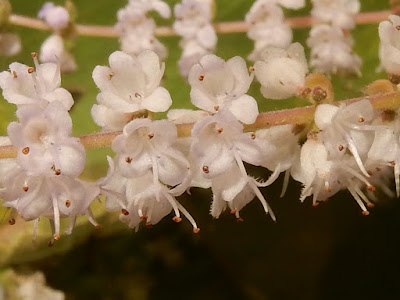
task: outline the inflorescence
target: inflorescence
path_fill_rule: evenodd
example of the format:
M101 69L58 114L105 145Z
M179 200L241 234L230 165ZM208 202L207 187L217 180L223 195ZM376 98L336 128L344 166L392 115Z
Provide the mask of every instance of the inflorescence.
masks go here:
M110 167L107 176L95 182L87 182L78 178L85 165L85 148L79 139L71 136L72 122L68 112L74 103L70 92L61 87L61 72L72 72L77 67L73 56L65 46L65 38L71 38L74 27L70 9L46 3L38 14L55 32L43 44L40 54L32 53L34 68L14 62L0 74L0 86L7 101L16 105L18 121L8 124L8 136L0 139L1 146L14 146L17 150L17 157L0 160L0 193L2 205L11 209L9 223L14 225L16 212L25 220L34 220L34 236L40 218L49 218L53 231L52 242L60 238L60 219L69 217L70 224L65 232L71 233L78 215L85 215L94 226L99 227L90 209L91 202L100 196L104 198L107 211L119 211L121 220L137 230L141 223L151 227L173 211L172 221L181 222L183 216L190 222L196 234L200 230L195 220L176 198L194 187L211 188L213 195L210 214L217 219L226 209L241 221L240 211L253 199L258 199L263 210L275 221L276 217L261 190L272 184L284 172L283 197L291 177L303 185L300 200L311 197L314 207L343 189L349 191L366 216L377 199L374 192L378 188L389 196L400 195L400 123L397 109L375 110L367 98L356 102L335 104L333 88L326 74L360 74L361 59L352 51L353 40L348 31L354 27L354 17L360 8L359 1L313 1L312 15L322 21L311 29L307 43L311 48L311 60L308 64L303 46L292 42L292 31L285 22L282 8L297 9L304 6L304 1L272 0L257 0L246 17L249 28L248 37L254 41L254 49L248 58L255 63L249 68L244 59L237 56L226 61L213 54L218 39L211 22L215 9L211 0L183 0L174 10L176 20L172 28L181 36L182 57L179 61L180 72L191 86L190 100L200 110L170 109L172 100L168 90L161 86L165 66L162 61L167 55L166 49L155 37L156 24L147 13L155 9L164 19L171 15L170 7L160 0L130 0L127 6L119 11L116 29L121 38L121 50L109 55L109 66L97 66L93 72L93 79L100 91L91 113L102 132L120 131L110 145L116 156L107 158ZM266 99L283 99L295 96L308 100L315 108L314 118L309 122L287 124L249 130L259 116L257 101L247 93L254 79L261 83L261 92ZM371 84L366 91L369 95L396 91L400 76L400 17L393 15L379 26L381 61L391 80L379 80ZM265 180L251 176L247 170L247 164L268 169L271 175ZM177 126L192 123L190 136L178 137ZM18 39L7 34L0 41L15 40L3 54L13 54ZM155 120L155 113L168 111L166 120ZM396 193L389 189L394 173Z

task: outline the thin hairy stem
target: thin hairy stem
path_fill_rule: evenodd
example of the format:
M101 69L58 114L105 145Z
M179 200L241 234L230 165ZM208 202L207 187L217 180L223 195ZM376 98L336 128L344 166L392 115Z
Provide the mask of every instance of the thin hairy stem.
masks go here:
M109 37L113 38L118 36L117 31L113 28L115 27L90 25L76 25L75 27L77 35L88 36ZM42 21L37 19L19 15L10 15L10 22L15 25L42 30L50 31L53 30ZM386 11L364 12L356 15L355 20L357 24L370 24L377 23L386 19L392 12L388 10ZM249 30L249 25L242 21L238 21L236 22L227 22L215 23L214 26L217 33L243 33ZM304 16L302 17L297 17L287 18L286 20L289 25L294 28L305 28L310 27L319 21L309 16ZM172 27L165 26L156 28L156 36L174 36L176 34Z
M258 129L267 128L272 126L290 124L295 125L306 126L312 123L316 106L308 106L305 107L269 112L259 114L255 123L249 125L245 125L245 131L254 131ZM371 96L351 99L334 102L338 105L342 103L348 104L365 99L369 100L375 109L380 110L394 110L400 107L400 92L395 92L393 93L382 94ZM101 132L93 134L81 136L80 139L86 149L91 149L109 147L115 137L119 135L122 132L118 131L116 132ZM16 157L17 151L14 146L0 146L0 159ZM180 137L187 137L191 135L191 130L194 124L181 124L177 125L178 135Z

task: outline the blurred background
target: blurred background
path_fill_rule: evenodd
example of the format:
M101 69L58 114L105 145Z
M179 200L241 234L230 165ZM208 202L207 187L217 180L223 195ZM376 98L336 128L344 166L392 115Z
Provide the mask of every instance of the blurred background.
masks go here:
M323 299L400 299L400 204L398 199L390 199L377 193L379 201L369 216L363 216L357 204L347 192L342 192L317 207L312 207L309 199L302 204L298 201L301 185L291 180L285 198L279 198L283 179L262 191L277 217L277 224L264 214L260 203L254 200L240 212L245 221L238 224L232 215L225 213L216 221L209 214L211 191L192 188L192 194L178 198L198 222L201 232L193 235L188 221L176 224L168 217L152 228L141 228L137 234L118 221L118 214L104 213L102 205L95 202L93 209L103 228L95 230L83 217L71 236L64 236L51 248L46 246L51 234L48 222L41 222L39 238L34 245L31 240L32 224L19 219L13 227L8 225L6 211L0 211L0 283L7 292L15 284L9 270L22 274L31 274L37 271L44 272L48 285L65 293L67 299ZM91 119L90 112L98 91L91 77L95 65L108 65L108 55L120 47L116 38L76 37L74 52L79 68L75 73L63 76L63 86L72 92L76 103L71 112L76 136L96 132L98 128ZM362 78L332 76L337 100L362 96L362 91L369 82L386 76L376 71L379 65L378 54L379 43L377 24L358 25L352 32L355 39L355 50L363 59ZM164 82L174 101L173 108L192 108L189 96L190 87L179 74L176 63L180 56L179 37L159 38L169 49ZM74 1L78 11L77 23L95 25L113 25L116 21L116 11L127 4L125 0ZM15 57L0 59L1 70L7 70L10 63L16 61L26 64L32 64L30 53L39 50L41 44L50 33L22 27L13 27L22 39L23 51ZM225 59L238 55L245 57L251 52L254 43L243 34L220 34L216 54ZM254 1L242 0L216 0L217 8L216 22L242 20ZM105 155L112 155L110 148L87 151L87 164L82 179L94 180L105 175L107 170ZM267 101L260 95L258 83L254 83L249 94L258 99L261 112L307 105L305 101L298 99ZM45 1L10 0L14 13L34 17ZM5 136L8 123L15 120L14 106L2 99L0 106L0 133ZM388 1L361 0L361 12L390 9ZM305 45L308 29L295 29L294 40ZM309 15L310 6L309 2L307 7L299 11L286 11L287 16ZM263 169L253 168L249 173L266 178L270 175ZM173 21L156 18L158 25L171 25ZM178 1L166 1L172 8ZM65 1L53 1L60 6ZM14 299L10 291L7 298Z

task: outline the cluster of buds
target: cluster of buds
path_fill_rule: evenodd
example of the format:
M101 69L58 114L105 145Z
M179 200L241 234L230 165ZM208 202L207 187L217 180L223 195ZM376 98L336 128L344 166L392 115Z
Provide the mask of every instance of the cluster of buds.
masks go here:
M74 15L69 13L73 11L73 5L71 1L67 1L65 7L61 6L56 6L51 2L46 2L38 13L38 17L44 21L54 32L53 34L44 41L41 47L39 57L42 62L53 62L59 64L61 73L69 73L75 71L77 67L75 59L70 50L66 45L72 43L68 43L65 41L74 39L74 27L73 23Z
M183 50L182 55L178 63L181 75L187 77L190 69L194 64L198 63L201 57L214 52L217 42L217 36L213 27L211 24L212 12L212 7L213 1L203 0L183 0L182 3L178 4L174 7L175 21L173 27L176 33L182 37L180 44Z
M305 4L305 0L294 0L290 1L280 0L257 0L252 6L245 18L246 23L249 25L249 30L247 34L250 39L254 40L255 44L254 49L248 58L252 61L260 60L262 52L268 47L272 46L286 49L292 42L292 38L293 36L292 31L289 25L285 23L284 15L282 7L292 9L301 9Z
M321 23L314 25L311 29L307 44L311 49L311 56L310 65L318 72L329 74L354 74L360 76L361 58L352 51L354 41L349 30L355 27L354 16L360 11L360 5L359 0L338 0L334 1L318 0L312 0L313 8L311 12L312 16L321 21Z
M160 0L129 0L128 4L123 8L118 11L117 15L118 21L115 26L120 38L121 50L132 55L138 55L145 50L153 50L163 61L167 56L167 50L165 46L158 41L155 37L156 24L154 20L147 15L151 11L155 11L159 13L162 18L169 18L171 14L171 11L168 5L164 2Z

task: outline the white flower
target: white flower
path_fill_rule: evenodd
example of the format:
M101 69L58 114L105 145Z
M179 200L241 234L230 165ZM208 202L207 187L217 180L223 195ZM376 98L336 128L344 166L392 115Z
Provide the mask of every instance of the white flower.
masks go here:
M350 29L355 26L354 17L360 10L360 4L359 0L337 0L333 1L329 0L312 0L313 8L311 12L312 16L321 20L325 22L330 22L333 26L337 26L344 29Z
M52 35L44 41L41 47L39 59L44 63L49 62L53 62L59 64L61 73L69 73L75 71L77 67L75 60L72 54L65 49L64 45L64 41L61 36L56 34Z
M364 183L370 191L375 189L366 178L357 172L354 168L354 161L349 155L345 154L339 159L334 159L330 158L329 148L326 148L324 143L320 141L318 136L309 138L302 147L300 159L300 168L292 173L294 179L303 183L304 185L300 199L303 202L307 196L313 196L313 205L318 205L317 201L324 201L342 189L347 188L359 205L365 215L369 214L364 202L370 207L374 206L360 189L360 184Z
M213 41L209 42L208 40L212 38L216 40L215 32L210 24L211 20L211 8L208 3L195 0L183 0L181 4L175 5L174 12L176 20L173 26L174 30L181 36L185 38L196 39L198 40L198 42L204 45L211 45L215 44ZM207 32L213 35L208 35L202 31Z
M20 107L27 104L32 104L44 107L50 102L57 100L62 103L65 109L69 110L73 104L73 99L70 93L65 89L60 87L61 83L61 79L59 65L52 63L39 64L35 54L34 56L35 68L26 66L26 65L14 62L9 66L10 72L6 71L0 72L0 86L3 90L3 96L9 103L13 103Z
M342 105L338 107L334 105L326 104L322 104L317 107L315 114L315 122L319 129L322 130L320 136L330 151L330 154L335 157L342 157L348 149L354 157L357 164L365 176L369 176L363 164L362 158L360 154L367 154L370 145L369 140L369 136L377 127L369 125L374 117L373 107L368 100L363 100L347 105Z
M165 186L157 182L153 182L153 173L149 172L140 177L128 179L125 193L128 203L126 211L120 215L120 219L125 222L128 223L129 227L138 229L139 224L142 220L146 220L146 224L147 226L156 224L173 210L174 210L175 215L172 219L176 222L181 222L181 217L180 213L183 213L193 226L193 231L198 234L199 228L191 215L187 211L175 198L179 193L175 194L173 189L169 189Z
M257 130L255 134L258 142L262 144L264 155L262 166L274 172L268 180L271 181L277 178L281 172L286 171L284 181L281 197L285 194L288 184L291 171L298 163L300 155L300 147L298 137L294 134L292 125L280 125L265 129Z
M101 91L97 98L99 105L94 105L92 111L92 115L96 123L102 126L112 122L111 128L117 127L118 113L123 119L123 115L146 109L153 112L162 112L168 110L172 102L169 92L164 88L159 86L164 72L164 64L160 62L158 57L153 51L146 51L136 57L132 56L120 51L116 51L110 55L109 59L110 67L102 66L97 66L93 72L93 79Z
M381 41L379 54L380 60L387 73L396 74L400 74L400 32L398 28L400 28L400 17L396 15L392 15L388 17L390 21L382 21L379 25L379 36Z
M162 1L158 0L131 0L125 8L119 10L117 14L118 22L115 27L120 36L121 48L124 52L134 55L138 55L145 50L151 50L157 53L161 59L165 59L167 55L167 49L155 38L154 34L156 29L156 25L153 19L150 18L146 15L149 11L154 10L160 13L163 18L169 18L170 14L170 9L168 5Z
M52 27L55 30L59 30L64 29L68 25L70 18L69 14L66 8L65 8L61 6L55 6L54 3L50 2L46 2L41 9L38 14L39 18L44 20L48 26Z
M28 221L35 220L34 236L37 229L37 223L40 217L44 217L49 218L53 229L53 238L57 240L60 236L60 218L70 217L70 225L66 232L70 233L75 224L76 216L87 214L91 222L96 226L98 226L92 217L89 206L93 199L99 194L100 191L96 184L84 182L69 176L62 175L55 177L49 177L41 175L36 176L25 173L20 168L16 168L9 175L5 183L5 189L1 190L0 194L3 200L2 206L13 208L20 214L23 219Z
M248 57L249 60L254 61L262 60L262 56L263 52L271 46L279 48L283 48L285 49L289 47L292 41L293 37L291 27L284 23L280 23L282 24L278 24L267 26L262 26L260 31L257 33L260 37L255 40L254 49ZM250 30L249 32L249 38L250 36Z
M267 48L261 55L261 60L256 62L254 66L255 70L255 75L261 86L261 92L265 98L276 99L284 99L301 93L304 88L306 75L308 71L307 63L304 52L304 49L298 42L290 45L287 50L271 47Z
M352 50L353 40L349 33L345 34L341 28L324 24L320 25L317 25L312 28L310 32L310 36L307 40L307 44L311 49L311 55L310 66L314 68L317 72L326 73L331 73L335 74L340 73L352 73L360 76L361 58Z
M236 160L245 161L254 165L260 165L263 160L263 152L260 145L256 139L254 133L243 133L243 125L235 119L235 117L228 111L221 111L214 115L204 118L195 124L192 130L192 136L196 139L192 145L192 152L201 163L201 167L206 178L213 178L226 172Z
M85 151L83 146L78 138L71 137L72 127L72 122L67 111L58 101L54 101L44 109L34 106L24 106L18 109L17 113L20 123L14 122L10 123L7 130L12 143L18 149L17 160L19 165L30 175L41 175L53 177L64 175L76 177L82 172L85 162Z
M173 147L177 140L177 133L175 125L171 122L166 120L151 121L150 119L135 119L125 126L122 134L116 137L113 142L112 148L117 154L116 158L118 171L125 177L130 178L145 175L149 170L153 171L156 181L160 181L170 186L175 186L183 182L190 175L189 164L183 154Z
M7 33L0 33L0 55L5 56L11 56L15 55L19 53L21 49L21 42L19 36L15 34L5 32Z
M258 109L257 104L254 98L246 94L253 79L253 74L249 75L245 61L239 56L229 59L226 63L223 59L211 54L205 56L201 59L199 64L194 65L190 71L188 80L191 86L191 100L193 104L201 109L214 113L220 110L228 110L240 121L247 124L254 123L258 115Z
M275 221L276 217L258 188L259 183L253 178L244 174L240 166L236 164L232 164L230 169L226 173L212 179L212 185L213 199L210 211L211 215L215 218L219 218L220 214L228 207L230 208L230 213L235 215L238 220L243 220L240 216L240 210L253 200L256 195L263 206L265 212L270 214L271 218Z
M183 39L180 44L183 50L182 55L178 62L178 64L181 75L187 78L190 71L193 65L198 64L202 57L212 53L213 49L207 49L200 45L197 40L191 39Z
M299 9L305 6L305 0L277 0L277 3L280 5L290 9Z

